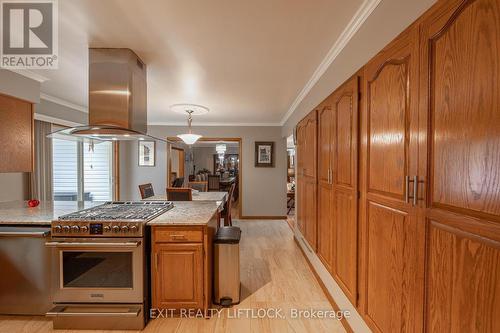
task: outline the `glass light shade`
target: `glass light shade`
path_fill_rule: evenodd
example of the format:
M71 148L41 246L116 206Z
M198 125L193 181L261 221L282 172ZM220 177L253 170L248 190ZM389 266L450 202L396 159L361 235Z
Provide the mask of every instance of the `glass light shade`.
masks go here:
M177 135L183 142L189 145L191 145L195 143L198 139L202 137L203 136L195 134L189 133L185 133L187 134L183 134Z
M224 144L217 144L216 147L216 152L219 154L224 154L226 150L226 145Z

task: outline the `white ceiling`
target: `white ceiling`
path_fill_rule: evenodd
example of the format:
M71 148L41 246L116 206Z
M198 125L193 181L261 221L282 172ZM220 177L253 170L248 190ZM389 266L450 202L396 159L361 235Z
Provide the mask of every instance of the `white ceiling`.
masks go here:
M193 103L205 105L211 109L209 114L195 118L193 123L279 124L295 100L362 4L363 0L259 0L245 1L223 0L153 0L145 1L123 0L61 0L59 4L59 69L33 71L49 79L42 83L42 93L85 108L88 96L87 91L88 47L124 47L133 49L148 66L148 123L185 124L185 116L169 111L168 106L175 103Z

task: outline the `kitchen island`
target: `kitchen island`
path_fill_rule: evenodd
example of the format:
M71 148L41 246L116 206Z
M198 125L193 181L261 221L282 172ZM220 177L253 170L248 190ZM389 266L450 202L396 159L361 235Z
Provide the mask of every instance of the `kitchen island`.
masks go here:
M213 237L216 231L219 214L223 207L223 201L191 201L189 202L174 202L174 207L144 223L147 228L144 233L144 255L149 258L150 265L144 266L151 271L149 283L152 293L151 303L153 308L184 309L184 308L197 309L207 311L211 304L212 276L212 255ZM0 226L44 227L49 230L53 220L58 222L52 225L53 239L50 243L56 245L56 251L66 251L67 237L74 237L76 242L86 238L78 238L90 231L89 237L103 237L104 225L97 220L57 221L60 216L98 206L104 202L72 202L68 201L42 202L38 207L30 208L24 200L0 203ZM114 222L113 230L105 235L111 242L115 236L117 242L123 242L124 236L128 238L133 226L129 225L127 234L123 231L126 226L127 221L119 219ZM67 236L61 233L61 223L73 226ZM138 255L140 246L129 251L133 257L138 259L143 255ZM122 231L114 232L118 225L121 226ZM108 293L108 288L95 287ZM77 223L80 227L78 231L73 231ZM57 263L48 260L47 265ZM60 287L58 293L65 292ZM43 242L39 251L43 251ZM108 242L104 242L102 246L107 246ZM135 239L137 244L143 243ZM137 220L131 223L137 225ZM147 245L151 241L151 248ZM76 321L72 320L69 326Z
M182 202L174 202L174 208L149 222L148 224L151 228L152 248L151 256L152 284L152 311L162 309L178 310L183 309L193 309L202 310L206 314L211 304L212 296L213 238L218 225L218 215L223 206L221 201L209 202L184 201Z

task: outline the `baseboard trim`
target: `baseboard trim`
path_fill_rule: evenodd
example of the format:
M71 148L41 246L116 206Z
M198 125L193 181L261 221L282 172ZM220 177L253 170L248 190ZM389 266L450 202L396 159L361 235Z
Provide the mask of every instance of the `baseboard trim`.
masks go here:
M294 236L294 240L297 245L299 248L309 267L315 277L321 288L323 292L332 306L332 307L336 312L340 311L340 309L336 303L323 282L319 276L316 271L305 252L295 234ZM352 333L354 332L345 318L342 318L340 321L343 326L348 333Z
M250 220L285 220L288 218L285 216L240 216L239 219Z

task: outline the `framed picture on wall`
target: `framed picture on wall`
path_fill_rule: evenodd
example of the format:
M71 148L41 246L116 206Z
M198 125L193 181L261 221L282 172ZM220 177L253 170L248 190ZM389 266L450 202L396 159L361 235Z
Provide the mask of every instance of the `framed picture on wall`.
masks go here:
M255 167L274 167L274 142L255 142Z
M150 167L154 167L155 165L155 158L156 142L154 141L138 141L138 165L141 166Z

